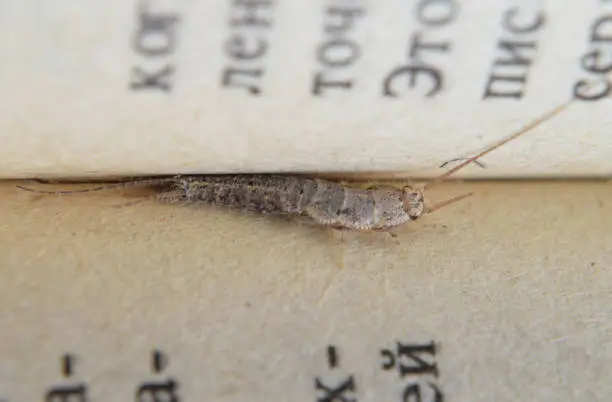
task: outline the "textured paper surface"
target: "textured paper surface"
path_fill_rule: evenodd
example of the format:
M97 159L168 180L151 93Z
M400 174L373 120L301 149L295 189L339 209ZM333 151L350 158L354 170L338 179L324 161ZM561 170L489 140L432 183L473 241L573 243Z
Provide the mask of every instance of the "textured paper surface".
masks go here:
M417 177L432 176L436 166L452 158L472 154L577 94L583 98L561 117L487 159L489 170L470 169L470 176L612 176L612 121L608 54L612 43L612 1L455 0L299 1L246 0L227 1L119 0L57 0L49 3L33 0L4 0L0 6L0 177L169 174L182 173L302 171L404 171ZM317 77L334 84L315 92Z
M337 386L352 373L356 390L351 400L372 402L401 401L405 388L418 383L424 401L433 401L433 383L448 401L608 401L612 399L612 230L612 186L608 183L571 183L452 184L431 192L434 201L469 190L476 196L404 228L396 239L383 235L345 234L342 239L319 229L210 208L198 209L164 206L148 201L136 205L116 207L142 198L141 191L89 194L59 198L20 192L7 183L0 187L0 306L0 400L13 402L43 400L46 392L84 383L90 400L134 400L138 387L175 380L180 401L318 401L324 392L315 390L316 377L327 387ZM439 346L435 357L439 374L400 377L397 370L384 371L382 349L396 350L396 343L427 344L434 340ZM151 372L151 353L156 348L168 357L160 375ZM74 356L71 376L61 375L61 357L68 352ZM337 368L328 368L327 346L336 347ZM431 355L418 355L431 364Z

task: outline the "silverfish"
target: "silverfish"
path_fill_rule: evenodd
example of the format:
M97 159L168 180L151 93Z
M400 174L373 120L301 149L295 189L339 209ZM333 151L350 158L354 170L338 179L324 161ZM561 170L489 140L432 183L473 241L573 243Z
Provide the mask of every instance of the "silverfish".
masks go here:
M61 195L149 185L155 191L155 198L161 203L188 205L216 205L266 214L307 217L315 224L340 230L367 232L386 232L396 236L395 229L426 214L471 196L472 193L463 194L429 206L425 202L425 191L437 184L496 149L528 132L559 113L569 105L571 101L557 107L528 125L474 156L467 159L416 190L410 186L374 185L367 188L360 188L344 183L297 175L281 174L190 175L180 175L147 179L140 179L81 190L53 191L43 191L21 186L16 186L23 190L39 193Z

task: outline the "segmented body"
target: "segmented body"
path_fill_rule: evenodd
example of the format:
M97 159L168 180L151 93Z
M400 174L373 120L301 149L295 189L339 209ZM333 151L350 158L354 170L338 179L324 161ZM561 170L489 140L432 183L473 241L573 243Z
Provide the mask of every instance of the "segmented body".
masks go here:
M363 189L350 187L334 182L298 176L272 175L222 175L218 176L180 176L170 183L164 184L158 196L159 200L168 203L191 204L203 203L230 207L262 213L309 216L317 223L344 230L388 230L417 218L422 212L422 199L418 200L417 210L407 210L404 204L406 193L403 189L391 187Z

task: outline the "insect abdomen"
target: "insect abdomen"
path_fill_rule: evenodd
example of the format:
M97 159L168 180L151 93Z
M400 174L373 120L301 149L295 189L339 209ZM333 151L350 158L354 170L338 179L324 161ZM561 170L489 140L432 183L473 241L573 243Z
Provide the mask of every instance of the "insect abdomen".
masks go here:
M312 195L316 190L316 185L314 180L304 178L279 175L236 175L232 176L216 176L192 177L183 179L183 188L185 200L189 202L201 202L264 213L287 214L297 214L302 213Z

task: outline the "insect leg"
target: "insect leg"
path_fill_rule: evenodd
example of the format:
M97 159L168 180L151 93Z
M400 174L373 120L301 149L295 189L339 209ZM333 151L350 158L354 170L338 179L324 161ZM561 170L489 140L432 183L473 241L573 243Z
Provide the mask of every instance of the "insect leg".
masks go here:
M380 184L382 183L369 183L367 188L366 189L370 191L381 190L387 189L388 190L396 190L401 189L406 186L404 185L400 186L396 186L388 183Z
M392 237L397 237L398 233L396 232L395 228L387 228L385 229L367 229L359 230L359 232L366 233L387 233ZM337 226L332 225L328 226L335 230L342 232L355 231L355 230L342 227L338 226Z
M398 233L396 232L395 228L389 228L385 229L371 229L367 231L369 232L384 233L388 233L391 237L395 238L398 237Z

